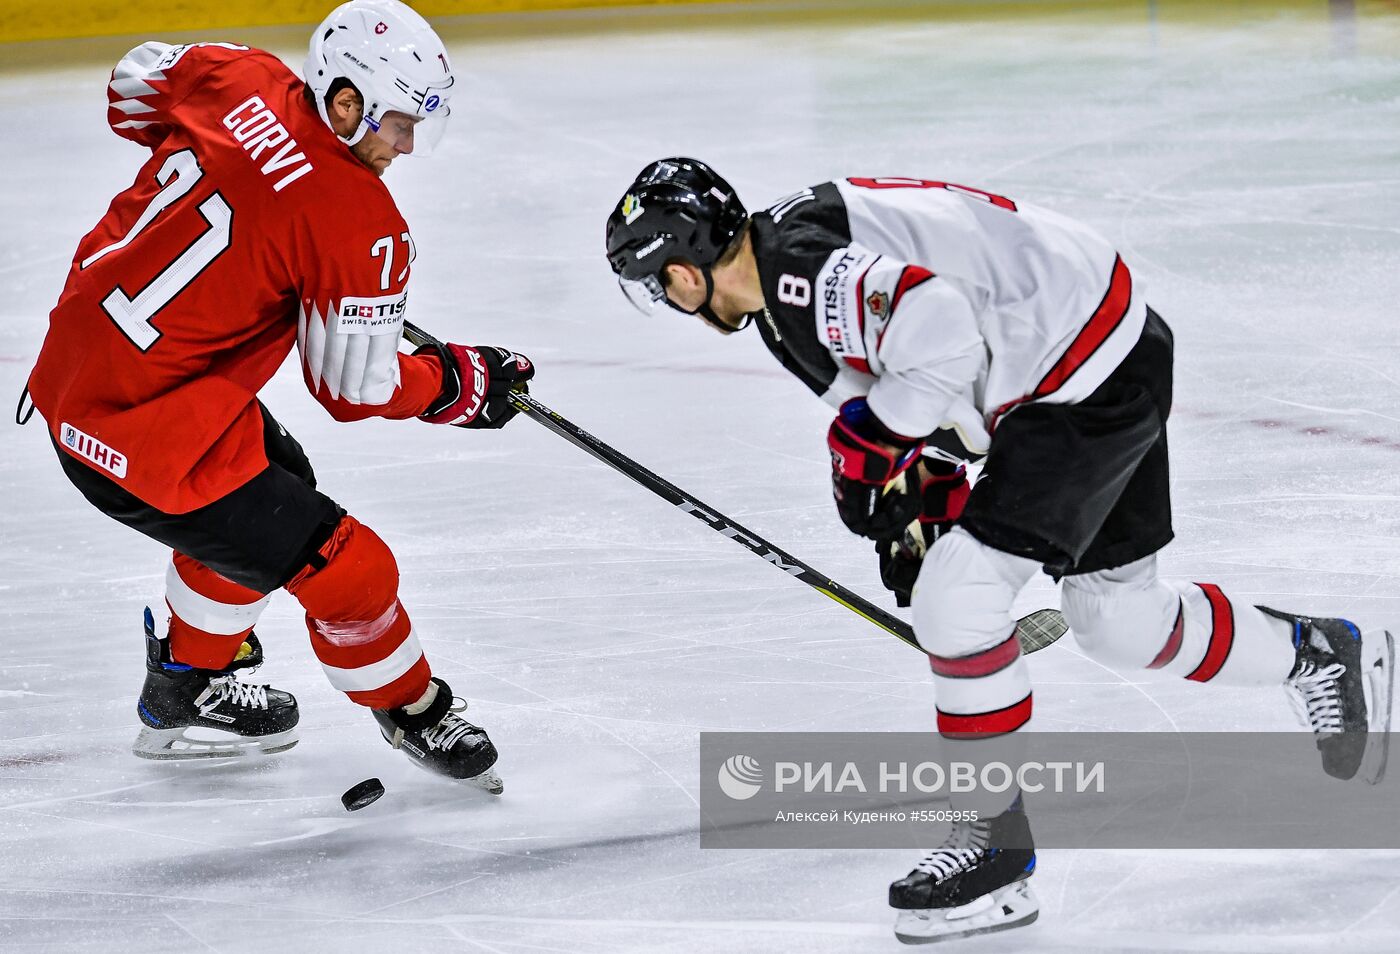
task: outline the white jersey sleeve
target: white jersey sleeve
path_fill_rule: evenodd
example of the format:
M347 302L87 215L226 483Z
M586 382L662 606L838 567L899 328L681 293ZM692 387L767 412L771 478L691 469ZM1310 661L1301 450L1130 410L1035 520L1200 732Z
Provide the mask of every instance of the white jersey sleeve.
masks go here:
M1087 398L1115 369L1140 337L1147 313L1142 290L1112 246L1091 228L1051 211L955 184L918 179L851 179L835 182L848 213L852 246L877 250L900 264L874 268L889 301L888 331L869 344L871 370L882 378L871 390L871 406L894 431L919 434L932 413L946 414L965 399L976 407L988 432L1002 415L1023 402L1071 403ZM905 292L894 309L899 282L887 269L918 266L937 276ZM872 303L868 289L864 294L867 310Z
M825 392L821 394L822 400L835 410L839 410L842 404L853 398L866 395L869 391L875 380L871 375L856 371L849 367L844 366L838 369L836 377Z
M816 310L819 335L838 362L874 378L866 389L870 408L888 429L911 438L922 438L942 426L985 366L985 346L971 305L960 291L922 267L854 245L834 251L818 274L817 286L825 307Z

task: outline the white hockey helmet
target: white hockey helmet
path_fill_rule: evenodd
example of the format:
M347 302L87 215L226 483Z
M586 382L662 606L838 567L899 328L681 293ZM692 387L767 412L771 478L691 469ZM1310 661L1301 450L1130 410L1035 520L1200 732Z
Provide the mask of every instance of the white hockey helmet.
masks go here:
M354 146L370 129L401 146L407 139L407 150L419 155L430 153L443 134L450 111L448 102L455 79L444 45L428 23L420 15L399 0L351 0L334 9L312 35L303 79L313 92L320 116L330 125L324 98L336 79L343 78L352 84L364 100L363 120L353 134L343 141ZM381 129L386 114L392 111L403 113L413 121L406 130Z

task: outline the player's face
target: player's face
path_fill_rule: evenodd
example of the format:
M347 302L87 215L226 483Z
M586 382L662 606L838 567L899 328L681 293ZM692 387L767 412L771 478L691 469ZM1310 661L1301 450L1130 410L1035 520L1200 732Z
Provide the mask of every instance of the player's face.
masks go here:
M385 113L376 134L400 154L409 154L413 152L415 127L420 119L401 112L391 110Z
M378 175L382 175L396 157L413 152L414 138L414 129L417 119L396 111L389 111L383 116L378 130L369 130L352 149L359 160Z

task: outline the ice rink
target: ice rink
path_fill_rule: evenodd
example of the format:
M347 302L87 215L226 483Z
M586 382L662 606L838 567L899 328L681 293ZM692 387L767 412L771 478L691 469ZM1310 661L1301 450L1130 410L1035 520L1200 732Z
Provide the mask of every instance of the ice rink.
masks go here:
M1118 246L1177 335L1177 397L1171 425L1177 540L1162 556L1165 573L1223 584L1252 601L1400 626L1400 198L1400 15L1320 3L1293 12L1169 18L1149 6L1101 17L816 19L694 14L603 22L587 33L500 20L446 26L462 87L441 156L399 160L387 176L418 244L408 316L446 339L514 346L539 364L534 394L582 426L884 606L872 549L840 526L829 498L825 407L777 366L753 333L725 339L678 315L644 320L620 296L601 252L604 217L647 160L680 152L712 162L753 209L814 182L847 175L936 177L1047 205L1097 226ZM649 952L868 952L897 950L884 892L918 857L915 851L700 851L697 832L699 731L934 729L933 693L923 658L523 419L495 434L380 421L338 426L310 399L292 362L263 397L308 450L324 489L395 548L405 602L430 657L500 746L503 798L429 778L385 746L370 718L325 684L294 600L278 594L258 629L271 659L258 676L297 694L302 744L284 756L214 766L145 763L130 756L142 669L141 606L161 604L166 552L91 510L62 477L40 421L7 430L0 462L0 950L35 952ZM1400 872L1394 852L1154 852L1043 850L1035 885L1043 910L1034 927L959 944L969 952L1287 952L1400 950ZM77 242L134 176L145 154L106 128L104 82L128 42L92 41L53 65L0 64L0 123L10 143L0 184L0 396L18 398ZM1283 694L1124 678L1084 658L1069 639L1031 658L1038 729L1289 729ZM266 45L300 66L303 30L200 36ZM347 815L338 794L372 774L389 790L371 809ZM1058 600L1043 576L1020 599L1023 612Z

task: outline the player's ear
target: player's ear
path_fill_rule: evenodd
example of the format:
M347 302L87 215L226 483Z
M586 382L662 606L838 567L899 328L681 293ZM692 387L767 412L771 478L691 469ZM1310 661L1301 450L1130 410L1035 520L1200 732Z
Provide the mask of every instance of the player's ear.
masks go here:
M688 289L697 284L704 281L697 268L693 265L680 259L674 259L667 262L663 269L663 286L669 288Z
M350 86L345 86L334 94L329 105L329 113L332 119L347 122L352 121L357 126L362 117L363 101L358 91Z

